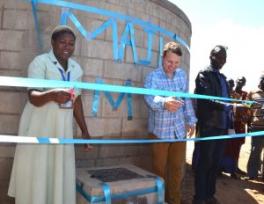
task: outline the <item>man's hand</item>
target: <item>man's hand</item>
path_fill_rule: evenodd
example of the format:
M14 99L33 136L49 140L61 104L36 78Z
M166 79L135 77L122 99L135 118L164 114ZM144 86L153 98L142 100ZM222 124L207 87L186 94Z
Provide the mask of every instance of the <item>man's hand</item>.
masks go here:
M165 102L164 104L164 108L169 111L172 112L176 112L183 104L184 106L184 102L181 100L177 100L173 98L171 98L171 99Z
M194 135L195 131L195 126L186 125L187 132L187 136L190 137L192 137Z

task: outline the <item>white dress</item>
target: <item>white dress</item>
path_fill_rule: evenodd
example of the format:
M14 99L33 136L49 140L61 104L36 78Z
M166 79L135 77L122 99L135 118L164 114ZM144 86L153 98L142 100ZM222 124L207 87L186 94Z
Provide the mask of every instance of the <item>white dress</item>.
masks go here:
M16 149L11 176L8 193L9 196L15 197L16 204L76 204L75 177L75 157L73 145L62 145L18 144ZM20 122L19 131L19 135L24 136L47 137L56 137L73 138L73 109L61 109L55 102L50 102L41 107L35 107L29 101L25 107ZM61 80L62 76L58 68L61 68L52 51L36 57L30 65L28 71L29 78L37 78ZM67 72L70 72L70 81L80 80L83 73L79 65L71 59L69 59ZM75 94L79 95L79 91L77 90Z

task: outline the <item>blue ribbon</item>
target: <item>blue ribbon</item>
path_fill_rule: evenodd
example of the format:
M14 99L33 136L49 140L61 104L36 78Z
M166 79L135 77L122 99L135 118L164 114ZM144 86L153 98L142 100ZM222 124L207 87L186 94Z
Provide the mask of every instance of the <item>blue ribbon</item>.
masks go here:
M93 95L92 110L92 114L95 118L97 115L100 103L100 91L96 90L94 90ZM102 83L102 79L98 78L96 79L96 83Z
M34 19L35 27L37 32L38 44L39 50L42 50L43 46L38 22L37 13L37 3L47 4L62 7L62 11L60 19L60 24L67 25L68 17L84 37L86 39L89 41L94 39L109 27L112 27L112 37L113 45L112 43L113 56L114 60L118 60L122 61L124 57L124 52L126 45L130 45L132 48L134 63L138 64L147 65L151 64L152 50L152 46L153 34L158 34L162 35L167 36L183 45L189 51L189 45L181 38L176 34L153 24L144 21L130 16L126 16L118 13L84 5L65 1L45 0L31 0L32 7L32 11ZM89 33L80 22L76 16L70 11L73 9L80 10L110 17L110 19L108 20L95 30ZM139 61L138 57L135 40L135 33L133 24L139 25L144 29L148 36L147 41L147 58ZM118 37L117 20L122 20L128 23L127 24L121 38L120 45L118 45ZM128 40L128 35L130 32L130 40ZM162 52L162 48L160 44L160 52ZM159 64L161 61L159 58Z
M134 62L137 64L138 62L138 58L136 49L136 45L134 37L135 37L134 32L134 28L132 23L128 22L125 27L124 31L121 37L119 49L119 60L122 61L123 61L124 57L124 53L125 51L126 45L128 45L132 47L133 55ZM129 36L130 34L130 38Z
M148 31L147 34L148 34L147 43L147 55L146 59L140 60L139 59L139 64L146 65L152 64L151 63L152 53L152 49L153 33L150 31Z
M90 40L91 40L90 33L89 34L79 21L76 17L76 16L71 13L70 12L69 17L70 19L74 24L80 32L85 38L85 39Z
M260 137L264 136L264 131L259 131L255 132L245 133L240 134L224 135L210 136L206 137L194 138L172 139L80 139L62 138L58 137L58 144L110 144L142 144L163 143L185 142L194 141L194 142L203 141L215 140L230 139L249 137ZM55 144L47 137L33 137L31 138L36 138L39 144ZM10 136L11 138L15 138L17 136ZM1 143L1 139L0 137L0 141Z
M129 92L128 94L122 93L120 93L116 101L116 103L114 100L112 96L109 92L104 92L104 94L110 104L113 109L113 110L117 110L121 103L125 95L127 95L127 100L128 116L128 120L132 120L133 117L132 112L133 114L132 107L132 96ZM92 114L95 118L97 115L97 114L100 102L100 92L96 90L95 90L93 95L92 110ZM131 84L131 80L126 80L124 84L126 86L132 85ZM103 84L103 80L99 78L97 78L96 80L96 84L97 83Z
M157 190L157 204L163 204L164 202L164 183L161 178L157 177L155 181Z
M107 183L103 183L102 188L103 186L103 191L105 199L105 203L107 204L111 204L111 192L110 187Z
M62 8L62 11L60 19L60 24L62 25L66 25L69 17L70 9L68 8Z
M40 145L41 144L50 144L50 142L49 138L45 137L38 137L37 139Z
M128 120L132 120L133 118L133 108L132 103L133 105L132 100L132 94L128 93L127 96L127 106L128 116ZM126 85L128 86L132 84L131 80L127 80L125 85Z
M111 193L111 198L112 200L116 200L125 199L129 197L136 196L145 195L151 193L157 193L157 182L155 187L153 187L141 189L136 190L122 193L112 194ZM103 196L92 196L88 193L84 191L82 185L77 183L76 186L76 190L88 201L92 204L93 203L97 203L105 201L105 197ZM163 187L163 194L164 192L164 184L161 184L164 182L162 182L158 184L159 186L158 188L162 189ZM162 199L159 200L163 200L164 196L164 194ZM163 201L162 204L164 203ZM159 202L158 204L160 204Z
M100 27L93 31L89 32L84 28L78 19L73 13L68 10L63 9L61 16L61 24L65 24L66 20L65 18L69 17L72 22L84 37L86 39L89 41L94 39L99 35L105 30L109 27L113 28L112 29L112 36L113 46L112 48L113 52L113 56L114 60L118 60L118 34L117 23L111 18L102 24Z
M109 27L112 26L112 30L113 50L114 60L118 60L123 61L124 59L124 52L126 45L128 45L132 47L133 56L134 62L137 64L148 65L151 63L152 52L152 48L153 32L147 28L145 28L145 33L146 31L148 35L147 42L147 55L146 59L142 60L139 60L138 58L135 40L135 33L134 28L132 23L128 22L126 26L122 35L120 43L119 50L118 49L118 40L117 23L112 18L107 21L94 31L92 32L88 32L82 25L75 15L68 9L63 8L62 10L60 23L62 24L66 24L67 23L67 19L68 17L80 32L87 40L91 40L95 38L99 35L105 30ZM130 41L128 37L130 32Z
M41 36L40 29L38 22L37 9L37 4L38 0L31 0L32 11L34 22L35 27L37 32L37 37L38 49L39 53L41 51L43 47L42 40Z
M92 114L95 118L97 115L100 103L100 91L96 90L94 90L93 95L92 110ZM98 78L96 78L96 83L101 83L103 82L102 79Z
M121 93L118 97L116 102L113 106L113 109L116 110L120 105L125 95L125 93ZM131 80L127 80L124 82L124 86L131 86L132 82ZM127 94L127 95L131 97L131 94ZM110 92L105 92L108 93Z
M189 51L189 47L187 43L180 37L176 34L172 32L153 24L134 17L124 15L120 13L106 10L93 7L76 3L58 0L35 0L39 3L40 3L57 6L60 7L65 7L82 11L94 13L105 16L112 17L110 18L121 20L126 22L130 22L134 24L136 24L153 32L154 33L159 33L163 35L167 36L178 41L181 44Z
M166 96L176 97L191 98L201 99L214 100L219 100L223 101L236 102L252 104L256 102L254 101L236 99L221 97L204 95L187 93L181 92L166 91L164 90L150 89L127 86L110 85L106 84L87 83L72 81L49 80L45 79L26 78L18 77L10 77L0 76L0 86L19 87L24 87L31 88L29 87L42 88L73 88L71 87L82 89L102 91L111 92L122 93L139 94L143 95Z
M91 204L100 202L104 201L104 197L102 196L94 196L94 195L92 196L88 193L83 190L83 188L82 184L80 184L76 183L76 188L77 192L81 194L86 200L87 201L91 202L89 203Z
M185 97L194 98L216 100L214 99L221 100L241 102L252 104L256 101L247 101L235 99L201 95L184 93L159 90L139 88L123 86L108 85L89 83L61 81L55 80L36 79L28 78L10 77L6 77L0 76L0 86L22 87L49 88L71 88L73 87L81 89L88 89L92 90L113 92L126 93L131 93L153 95L158 95L180 97ZM224 135L220 136L214 136L202 138L177 139L175 140L129 140L89 140L67 139L60 139L60 144L96 144L126 144L147 143L170 142L193 141L200 141L207 140L224 139L235 138L251 136L260 136L264 135L264 131L260 131L258 132L252 132L245 134ZM48 143L48 141L40 138L39 143Z
M158 59L159 59L158 63L159 67L162 67L162 59L163 51L163 47L164 41L163 43L163 38L161 35L159 38L159 54Z

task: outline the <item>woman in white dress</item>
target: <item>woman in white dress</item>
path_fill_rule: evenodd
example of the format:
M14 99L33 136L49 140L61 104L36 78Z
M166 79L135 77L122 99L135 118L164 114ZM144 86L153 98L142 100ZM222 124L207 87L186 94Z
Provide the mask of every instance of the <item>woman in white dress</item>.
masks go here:
M75 157L73 145L42 145L18 144L16 149L8 193L8 195L15 198L16 204L76 204L75 177ZM84 117L82 103L80 94L80 90L74 90L74 95L70 89L39 89L31 88L28 92L29 101L27 103L21 117L19 129L19 135L23 136L46 137L54 137L73 138L73 118L74 116L82 132L83 138L90 138ZM28 70L28 77L33 78L71 81L80 81L82 76L83 72L78 63L70 58L74 52L76 36L71 28L67 26L59 26L54 29L51 39L52 50L48 53L37 56L31 63ZM91 145L86 145L84 149L88 150L92 149Z

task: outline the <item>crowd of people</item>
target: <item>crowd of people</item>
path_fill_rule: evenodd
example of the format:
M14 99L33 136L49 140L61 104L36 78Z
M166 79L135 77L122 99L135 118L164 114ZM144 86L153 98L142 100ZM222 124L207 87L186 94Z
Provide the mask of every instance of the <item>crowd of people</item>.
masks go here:
M222 172L230 173L232 178L238 178L238 174L247 174L238 168L238 162L241 147L245 140L244 138L235 138L227 140L219 140L209 139L213 136L219 136L231 134L237 134L264 130L264 99L264 75L260 77L258 90L247 93L243 89L246 83L246 77L239 77L236 81L227 79L220 71L226 62L227 54L226 46L218 45L211 50L209 57L210 64L199 72L195 80L195 93L203 95L254 101L253 105L242 102L227 102L223 100L198 99L192 102L186 98L179 98L155 96L145 96L145 100L149 108L149 126L150 138L169 139L181 139L193 134L195 126L196 137L209 137L207 141L196 142L193 154L193 166L195 181L194 180L195 193L193 197L193 204L217 204L220 202L215 198L216 188L216 182L218 175ZM181 204L181 186L184 170L183 166L185 162L185 142L171 143L153 144L152 150L153 154L153 166L154 172L165 180L165 199L168 204ZM174 42L170 42L164 46L162 66L150 73L146 78L145 83L145 87L155 89L182 92L188 92L188 82L184 70L179 67L182 54L180 46ZM247 167L247 172L249 179L257 179L261 163L261 154L263 147L264 138L260 137L253 137L250 156Z
M228 80L220 71L226 62L227 54L225 46L217 45L212 50L209 56L210 64L198 73L195 82L195 93L204 95L238 99L256 101L250 108L247 104L241 103L225 102L218 100L198 99L195 104L191 99L145 95L145 100L149 110L148 123L149 139L182 139L196 134L196 137L205 137L227 135L232 128L237 133L253 132L264 129L264 112L262 108L264 103L264 74L260 79L258 91L248 93L242 90L246 83L245 77L238 78L235 85L234 80ZM73 145L24 145L17 145L14 160L9 186L8 195L15 198L17 204L76 204L75 177L75 158ZM45 89L29 88L28 93L28 101L22 114L19 127L19 135L73 138L73 119L74 117L82 132L83 138L91 138L84 117L80 90L74 89ZM214 204L219 203L215 196L217 175L222 171L230 173L232 177L237 178L237 174L244 173L238 167L239 154L241 146L244 142L244 138L239 139L221 140L209 140L196 143L193 158L193 167L195 174L195 194L193 198L193 204ZM59 26L54 29L51 38L51 48L50 52L37 56L30 64L28 70L28 77L33 78L72 81L80 81L83 73L79 64L71 58L74 51L76 36L72 29L67 26ZM167 143L152 144L153 162L153 171L165 180L165 199L168 204L181 204L181 185L184 174L184 170L186 150L186 142ZM162 65L147 75L144 85L145 88L179 92L188 92L188 77L186 73L180 66L183 52L178 44L174 42L169 42L164 47L162 59ZM247 168L247 172L250 179L257 179L261 162L261 154L264 144L264 137L252 137L252 148ZM91 151L93 147L85 144L84 151Z

